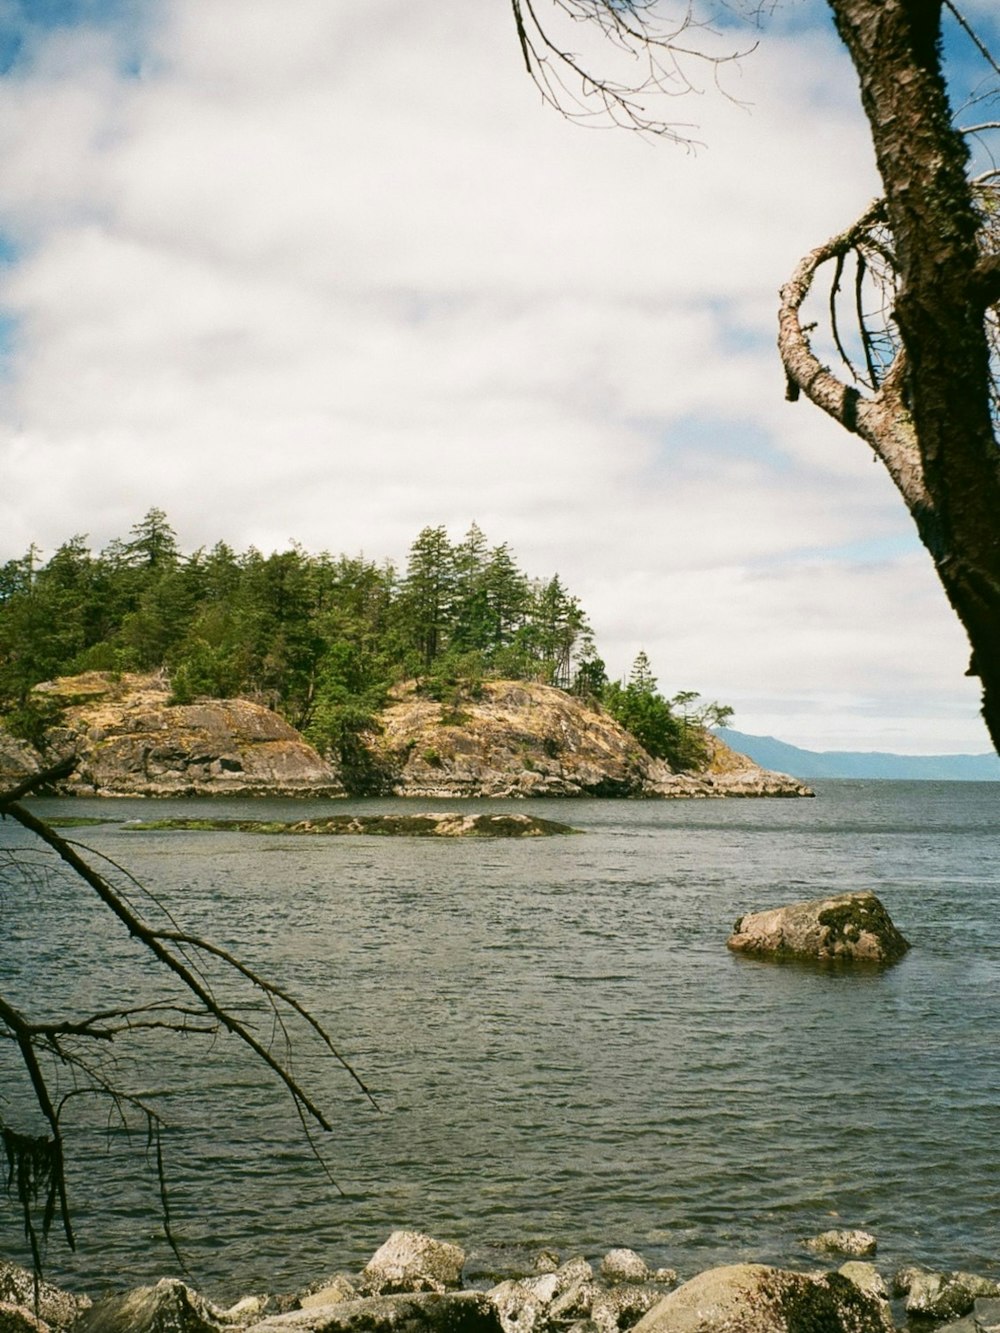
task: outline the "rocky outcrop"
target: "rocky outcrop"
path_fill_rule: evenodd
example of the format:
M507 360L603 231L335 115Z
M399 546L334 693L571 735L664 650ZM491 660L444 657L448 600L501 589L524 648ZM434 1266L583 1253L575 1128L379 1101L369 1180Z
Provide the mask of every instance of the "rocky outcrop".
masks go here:
M617 796L685 797L813 794L794 778L767 773L711 736L708 740L711 756L707 769L697 774L675 774L666 763L652 759L631 735L600 708L553 687L529 682L485 681L473 697L464 697L457 703L443 703L419 694L412 683L397 690L381 717L381 734L371 742L392 794L427 798L460 797Z
M339 777L299 733L273 711L248 699L210 700L189 704L170 704L169 683L160 676L125 675L119 678L95 671L82 676L60 679L37 687L37 692L62 706L61 724L46 735L49 751L78 754L77 768L62 789L70 793L106 796L268 795L345 794Z
M468 815L456 812L432 813L407 813L398 814L362 815L337 815L327 818L289 822L237 819L170 818L159 820L129 821L124 827L128 831L169 830L206 831L225 831L312 836L356 835L460 838L500 838L557 836L577 832L571 826L529 815L516 813Z
M745 915L736 922L727 943L732 951L773 959L811 959L828 962L861 962L885 964L898 961L910 946L895 926L881 901L871 892L855 892L802 902Z
M40 772L43 766L37 753L27 742L18 739L0 726L0 786L8 789L24 778Z
M599 707L551 686L527 682L486 681L471 695L446 704L420 694L413 683L397 689L368 739L368 778L377 773L383 794L425 798L578 796L667 798L813 795L795 778L767 772L707 734L708 764L698 773L674 773L666 762L652 759L632 736ZM77 769L60 789L67 793L116 796L257 795L345 795L341 777L289 724L271 710L249 699L210 700L173 705L165 677L92 672L39 685L36 694L61 710L61 721L46 734L46 757L77 754ZM30 747L0 737L0 781L8 785L42 765Z
M738 1333L869 1333L887 1333L893 1326L888 1304L865 1292L841 1274L808 1275L758 1264L739 1264L708 1270L667 1295L635 1325L635 1333Z

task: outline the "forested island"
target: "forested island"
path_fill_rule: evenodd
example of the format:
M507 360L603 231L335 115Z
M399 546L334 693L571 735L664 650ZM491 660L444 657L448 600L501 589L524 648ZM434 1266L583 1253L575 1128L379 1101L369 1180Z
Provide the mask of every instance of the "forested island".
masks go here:
M626 681L610 681L583 608L557 574L537 579L521 569L506 543L491 545L476 524L455 544L443 526L423 528L410 546L405 571L366 558L310 554L295 543L284 552L235 551L223 541L185 555L163 510L153 509L122 538L93 553L83 535L70 538L45 562L36 547L0 568L0 714L6 734L42 756L76 750L85 761L76 778L99 794L209 789L416 795L711 794L667 779L696 774L740 794L773 794L745 778L754 766L737 760L707 729L727 722L732 710L687 690L665 698L644 652L639 654ZM265 752L270 758L255 779L251 770Z

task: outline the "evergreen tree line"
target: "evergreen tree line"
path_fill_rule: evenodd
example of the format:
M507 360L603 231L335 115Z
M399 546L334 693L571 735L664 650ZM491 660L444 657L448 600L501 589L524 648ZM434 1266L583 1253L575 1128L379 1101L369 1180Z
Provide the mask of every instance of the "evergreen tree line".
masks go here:
M275 707L319 748L349 766L363 763L362 733L371 727L394 682L415 677L424 691L438 698L475 694L484 678L526 679L552 684L605 704L652 754L681 767L697 767L704 723L726 719L716 704L696 709L692 692L665 701L642 653L626 683L609 682L584 612L556 575L541 581L522 572L506 543L492 547L476 524L454 545L443 526L423 528L410 548L405 572L359 557L311 555L299 546L266 556L253 547L240 554L223 542L184 556L163 510L151 509L129 534L94 554L83 536L72 537L43 564L37 547L0 567L0 708L11 731L37 741L52 720L33 686L56 676L95 670L112 672L166 670L175 702L249 694Z

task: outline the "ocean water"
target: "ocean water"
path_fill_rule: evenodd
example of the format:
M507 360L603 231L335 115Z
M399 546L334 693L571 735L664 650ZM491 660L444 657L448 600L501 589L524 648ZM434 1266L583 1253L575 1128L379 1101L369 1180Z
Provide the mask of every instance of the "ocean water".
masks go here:
M487 1243L539 1244L590 1257L625 1244L687 1276L715 1263L750 1260L806 1265L799 1239L834 1225L873 1230L884 1272L911 1261L1000 1275L1000 784L840 782L820 783L816 800L681 802L557 801L516 806L580 828L580 837L502 841L280 837L233 833L131 832L119 821L67 834L131 872L185 928L211 938L290 990L313 1010L378 1100L374 1110L337 1063L299 1032L295 1067L332 1117L333 1132L312 1135L326 1168L316 1160L286 1093L228 1038L149 1036L144 1056L126 1039L102 1054L107 1070L162 1112L172 1225L192 1283L219 1301L254 1290L285 1291L363 1261L397 1226L424 1230L472 1249ZM0 994L37 1014L99 1010L164 994L154 971L83 885L53 872L44 856L0 862ZM71 1097L65 1108L77 1252L52 1235L48 1273L85 1291L134 1284L181 1271L159 1228L156 1188L141 1133L128 1137L106 1106ZM724 948L733 920L745 911L861 887L875 889L914 948L888 971L835 971L738 959ZM44 813L128 819L177 813L296 818L330 808L319 802L76 802L38 803ZM217 979L218 993L266 1038L281 1042L254 994ZM25 1097L11 1049L0 1050L0 1097L12 1115ZM24 1243L15 1207L0 1203L0 1254L24 1260ZM3 848L31 841L9 822L0 825ZM375 813L399 802L335 803ZM133 902L160 911L133 885Z

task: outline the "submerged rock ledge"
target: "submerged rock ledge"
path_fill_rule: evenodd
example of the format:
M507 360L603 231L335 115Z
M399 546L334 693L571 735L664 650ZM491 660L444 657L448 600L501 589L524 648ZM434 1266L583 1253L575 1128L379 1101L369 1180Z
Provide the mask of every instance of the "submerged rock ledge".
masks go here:
M434 813L344 815L290 822L243 819L226 819L172 818L156 820L134 820L125 822L122 827L128 831L171 830L206 831L234 831L264 834L315 835L353 835L470 838L537 837L571 834L580 832L566 824L518 813L464 815L452 812Z
M176 1278L98 1298L71 1294L43 1281L35 1291L31 1272L0 1260L0 1330L4 1333L288 1333L628 1333L843 1333L890 1333L914 1316L922 1329L949 1328L955 1333L994 1332L1000 1321L1000 1283L973 1274L904 1268L890 1279L896 1307L890 1304L890 1284L872 1263L852 1259L835 1269L802 1271L757 1263L734 1263L702 1271L681 1284L672 1268L652 1269L634 1249L611 1249L595 1266L581 1256L562 1261L554 1251L492 1245L468 1254L461 1247L414 1231L395 1231L358 1273L333 1272L291 1295L250 1295L222 1309ZM866 1232L842 1231L800 1242L802 1248L842 1254L872 1253L876 1240Z

